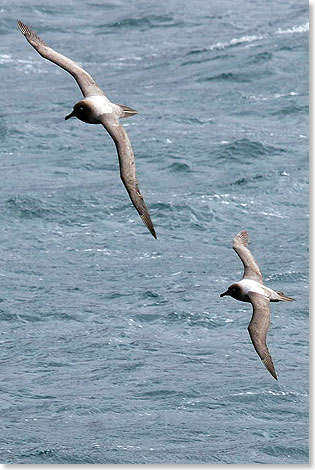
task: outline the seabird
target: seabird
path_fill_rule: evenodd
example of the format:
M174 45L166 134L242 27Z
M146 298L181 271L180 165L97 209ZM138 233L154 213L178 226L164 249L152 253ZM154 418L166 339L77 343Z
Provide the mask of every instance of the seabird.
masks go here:
M244 266L244 271L243 278L239 281L231 285L226 292L222 293L219 297L230 296L237 300L251 303L253 307L253 314L248 329L250 337L255 349L263 363L272 376L277 380L277 376L273 362L266 343L266 338L270 320L270 302L289 301L293 301L294 299L285 295L281 292L277 292L267 287L263 283L263 278L258 265L255 260L248 247L248 232L245 229L236 235L233 241L233 248L240 258Z
M138 212L142 220L152 234L154 238L157 238L150 216L137 182L135 160L131 144L125 129L119 123L119 118L129 117L134 115L138 112L128 106L111 103L90 75L79 65L65 56L55 51L51 48L33 31L19 20L18 25L21 31L27 40L36 50L43 57L49 60L62 68L71 74L77 82L83 94L84 98L74 105L73 111L64 118L67 120L72 117L76 117L81 121L92 124L102 124L114 141L118 155L120 168L120 176L133 204Z

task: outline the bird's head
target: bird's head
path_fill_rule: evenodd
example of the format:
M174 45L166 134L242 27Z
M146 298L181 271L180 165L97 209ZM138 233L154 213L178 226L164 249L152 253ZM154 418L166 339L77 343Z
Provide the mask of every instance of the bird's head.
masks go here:
M231 284L233 285L229 286L228 290L221 294L220 293L220 297L229 296L233 297L234 299L239 300L242 296L242 294L240 286L237 284Z
M73 110L70 114L65 117L65 121L71 118L72 117L76 117L80 120L87 123L95 123L95 119L94 121L92 114L93 115L92 109L90 103L88 103L83 100L80 101L74 105Z

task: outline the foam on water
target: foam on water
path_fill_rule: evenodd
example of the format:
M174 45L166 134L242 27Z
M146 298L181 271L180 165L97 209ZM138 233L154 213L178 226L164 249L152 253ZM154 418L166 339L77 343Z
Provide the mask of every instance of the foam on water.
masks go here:
M245 35L237 38L233 38L227 41L221 42L217 42L209 46L207 46L206 50L223 50L227 48L244 44L249 43L265 40L273 36L279 35L284 34L282 35L301 33L305 33L309 31L309 21L307 23L297 26L291 28L283 29L280 26L279 29L272 33Z
M295 27L285 29L279 28L276 32L276 34L291 34L300 33L304 33L309 31L309 22L305 22L307 23L297 26L293 26Z

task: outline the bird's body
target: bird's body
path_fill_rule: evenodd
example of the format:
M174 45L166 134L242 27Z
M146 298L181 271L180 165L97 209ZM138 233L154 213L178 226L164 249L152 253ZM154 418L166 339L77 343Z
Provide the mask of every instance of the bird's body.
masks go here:
M274 378L278 379L271 356L266 343L266 338L269 326L270 318L270 302L289 301L293 301L294 299L285 295L281 292L277 292L270 288L264 285L262 276L259 267L249 249L248 248L248 235L247 231L243 230L236 235L233 241L233 248L240 258L244 266L244 274L241 280L229 286L228 290L220 295L222 297L227 295L232 297L237 300L251 303L253 307L253 314L248 328L251 339L255 349L265 366Z
M113 103L108 99L92 78L83 68L73 61L65 56L55 51L50 47L26 25L18 21L19 28L28 41L37 51L43 57L49 60L62 68L71 74L77 82L83 94L84 98L74 105L73 110L65 119L76 117L83 122L91 124L102 124L114 141L118 154L120 169L120 176L132 202L144 223L155 238L157 237L147 208L139 188L136 176L135 158L129 138L125 130L119 123L119 119L132 116L138 112L127 106Z
M239 282L232 284L238 287L237 291L237 295L231 295L234 299L246 302L251 302L250 298L248 295L249 292L254 292L258 294L262 295L268 298L272 302L277 302L283 300L283 295L264 285L255 280L242 278Z
M93 95L89 96L75 104L74 109L77 110L73 115L82 121L86 123L93 124L102 124L101 119L104 114L109 116L112 115L116 118L120 118L122 113L121 108L117 105L110 102L106 96ZM80 115L80 106L84 112L83 111Z

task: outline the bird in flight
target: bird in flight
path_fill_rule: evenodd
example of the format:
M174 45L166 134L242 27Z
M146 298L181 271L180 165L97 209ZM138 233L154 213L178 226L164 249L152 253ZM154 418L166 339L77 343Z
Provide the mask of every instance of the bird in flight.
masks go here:
M219 297L230 296L237 300L251 303L253 308L253 314L248 329L251 340L256 351L265 366L272 376L277 380L277 376L273 362L266 343L266 338L270 321L270 302L289 301L293 301L294 299L285 295L281 292L277 292L267 287L263 283L263 279L259 267L249 249L248 248L248 232L243 230L236 235L233 241L233 248L240 258L244 266L244 271L243 278L239 281L231 285L226 292L222 293Z
M59 66L68 72L73 76L82 92L84 98L74 105L73 110L70 114L65 117L66 120L72 117L76 117L81 121L92 124L102 124L112 138L115 144L118 156L120 169L120 176L123 183L135 208L138 212L143 222L154 237L157 238L155 230L148 210L145 203L137 182L135 160L134 155L130 141L126 131L120 124L119 119L135 115L137 112L133 109L127 106L113 103L108 99L93 79L80 65L49 47L39 36L26 25L18 20L18 25L21 31L27 40L41 56Z

